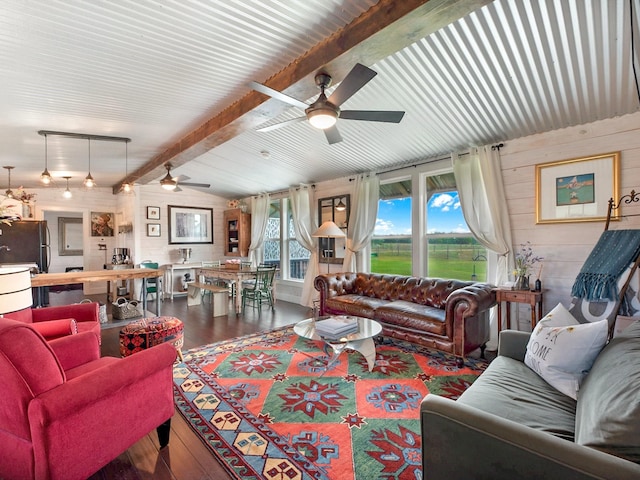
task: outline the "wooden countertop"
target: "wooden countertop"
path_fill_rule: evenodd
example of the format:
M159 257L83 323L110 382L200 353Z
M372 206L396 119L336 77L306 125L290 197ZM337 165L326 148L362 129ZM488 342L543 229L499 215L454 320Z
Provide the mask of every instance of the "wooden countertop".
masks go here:
M94 271L84 271L57 273L48 273L38 274L31 278L31 283L32 287L38 287L70 284L77 283L105 281L113 281L125 279L144 278L155 278L163 275L163 271L158 269L136 268L130 269L120 269L108 270L106 269Z

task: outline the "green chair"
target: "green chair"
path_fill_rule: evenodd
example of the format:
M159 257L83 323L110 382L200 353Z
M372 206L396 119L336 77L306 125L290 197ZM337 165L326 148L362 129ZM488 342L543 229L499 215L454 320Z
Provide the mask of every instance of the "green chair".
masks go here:
M156 278L148 278L146 282L146 292L141 291L141 302L144 295L155 294L156 301L162 298L162 288L161 277ZM140 268L157 269L159 268L159 263L146 260L141 262L139 266Z
M272 267L268 268L258 267L255 277L255 282L242 289L242 312L244 313L245 307L248 303L254 308L257 306L259 313L261 310L263 303L268 303L271 308L274 309L274 302L272 290L273 282L275 275L275 268Z

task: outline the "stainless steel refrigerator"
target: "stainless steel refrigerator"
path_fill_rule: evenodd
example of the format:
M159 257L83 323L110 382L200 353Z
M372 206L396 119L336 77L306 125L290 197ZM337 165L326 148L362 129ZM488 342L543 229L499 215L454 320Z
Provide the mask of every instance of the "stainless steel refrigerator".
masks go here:
M0 264L36 264L38 269L38 273L44 273L48 272L50 257L50 250L49 233L46 221L15 221L10 225L0 224Z

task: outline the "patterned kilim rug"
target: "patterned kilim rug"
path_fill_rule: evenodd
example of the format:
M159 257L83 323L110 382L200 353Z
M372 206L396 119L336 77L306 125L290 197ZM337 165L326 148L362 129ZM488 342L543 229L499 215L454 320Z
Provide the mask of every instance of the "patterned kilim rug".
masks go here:
M428 392L456 399L486 367L486 361L468 359L464 367L458 369L453 356L404 342L387 339L377 346L376 365L371 373L361 353L346 351L328 370L324 367L327 359L320 343L299 337L289 327L265 333L246 336L190 350L185 353L185 362L174 367L174 393L176 406L203 441L235 479L301 479L422 479L419 407L422 399Z

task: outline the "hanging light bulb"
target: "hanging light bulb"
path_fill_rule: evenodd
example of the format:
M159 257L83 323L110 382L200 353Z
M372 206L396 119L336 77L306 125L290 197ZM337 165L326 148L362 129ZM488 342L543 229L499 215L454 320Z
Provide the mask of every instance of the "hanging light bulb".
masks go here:
M45 168L41 175L40 179L43 184L48 185L51 183L51 176L48 170L48 159L47 140L47 136L46 134L44 135L45 141Z
M8 188L5 192L5 196L8 198L14 198L14 195L11 189L11 170L15 167L13 166L4 166L3 168L7 169L8 171Z
M90 144L91 140L92 139L88 138L88 159L89 169L88 174L85 179L84 182L85 187L90 188L92 188L95 184L93 177L92 177L90 172L91 164L91 153Z
M128 142L125 141L125 182L123 183L121 187L123 192L126 193L131 193L132 189L132 185L127 181L128 171Z
M69 179L72 177L68 176L65 176L62 178L66 179L66 189L63 193L63 197L67 199L72 198L72 193L69 188Z

